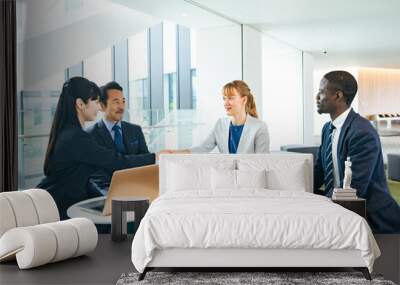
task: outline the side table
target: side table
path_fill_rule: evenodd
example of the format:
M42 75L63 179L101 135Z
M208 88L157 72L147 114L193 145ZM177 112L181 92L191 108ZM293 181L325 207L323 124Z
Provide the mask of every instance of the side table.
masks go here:
M127 235L127 217L126 212L130 211L134 211L134 217L135 225L136 229L137 229L149 206L149 199L145 197L112 197L112 216L111 237L113 241L122 241L126 239Z
M364 218L365 220L366 218L366 200L362 198L357 198L353 199L332 199L333 202L338 204L345 208L354 212L358 214Z

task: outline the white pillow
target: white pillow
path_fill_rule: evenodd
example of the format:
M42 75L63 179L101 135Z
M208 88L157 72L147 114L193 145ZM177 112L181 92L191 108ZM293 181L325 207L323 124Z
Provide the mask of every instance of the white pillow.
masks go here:
M305 172L304 163L302 164L294 164L292 168L282 171L275 169L268 170L267 173L268 188L271 189L278 190L301 191L305 192L306 191L305 187L306 183L305 178Z
M231 170L235 168L235 161L218 158L211 159L203 158L205 159L190 160L190 155L187 155L187 157L173 161L170 161L165 165L167 174L166 183L166 187L167 191L203 190L211 190L212 186L211 179L211 169L213 168L227 170Z
M302 159L280 157L279 159L237 159L238 170L250 170L254 171L256 170L265 169L266 171L267 188L275 190L304 191L306 191L307 183L307 163Z
M210 189L211 185L210 180L210 172L211 168L202 166L187 166L180 164L170 163L169 168L168 187L166 187L172 191L182 191L196 189Z
M211 171L211 186L212 190L217 190L221 189L230 190L236 190L236 170L226 169L220 169L212 168Z
M212 168L211 173L211 178L212 184L211 188L214 190L235 190L243 188L267 188L267 181L266 170L228 170L218 169Z
M236 171L237 181L237 188L267 188L267 172L264 168L263 170L238 170Z

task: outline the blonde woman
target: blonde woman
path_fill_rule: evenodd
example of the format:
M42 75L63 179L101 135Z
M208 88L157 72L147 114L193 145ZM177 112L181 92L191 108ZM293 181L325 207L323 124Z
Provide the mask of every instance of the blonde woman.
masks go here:
M226 113L229 117L220 118L215 125L213 130L205 140L199 145L190 149L171 151L173 153L205 153L210 152L217 146L220 153L229 153L233 154L240 153L269 153L269 135L267 125L262 121L258 119L258 115L256 109L255 100L248 85L243 80L235 80L228 83L224 86L222 91L223 95L223 100Z

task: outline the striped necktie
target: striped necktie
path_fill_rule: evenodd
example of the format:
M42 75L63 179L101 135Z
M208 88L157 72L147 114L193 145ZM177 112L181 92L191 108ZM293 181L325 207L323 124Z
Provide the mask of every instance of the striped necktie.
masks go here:
M330 196L334 186L334 171L332 155L332 139L333 131L335 127L331 122L329 129L329 135L327 145L328 145L325 151L325 161L326 161L325 165L326 165L324 178L325 190L325 196Z

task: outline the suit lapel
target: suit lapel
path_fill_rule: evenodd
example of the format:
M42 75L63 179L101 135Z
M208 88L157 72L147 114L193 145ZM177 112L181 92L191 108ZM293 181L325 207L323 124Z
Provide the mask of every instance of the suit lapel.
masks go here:
M250 115L246 115L246 119L245 123L243 127L242 134L241 134L237 150L237 154L242 153L242 151L245 146L245 139L243 138L247 137L248 133L249 130L252 123L252 118Z
M104 120L101 120L97 123L98 125L99 132L105 143L109 148L115 148L115 145L110 133L109 132L106 126L103 121Z
M325 170L327 166L326 163L326 159L325 159L328 146L329 128L329 124L328 122L326 126L323 130L322 137L323 135L323 151L321 157L324 168L324 170Z
M226 119L224 123L224 130L222 135L222 139L224 143L222 144L224 149L221 150L221 153L229 153L229 133L230 123L231 123L230 119Z
M343 170L344 163L341 159L341 158L343 156L339 155L343 153L343 148L345 139L348 131L351 125L352 120L353 121L357 114L355 113L353 109L351 109L341 129L338 142L337 151L338 169L340 180L339 180L341 185L342 184L344 173L344 168Z
M125 122L121 121L121 125L123 141L125 146L126 152L127 153L131 153L130 144L128 140L128 138L133 138L133 135L129 134L129 129L126 125Z

